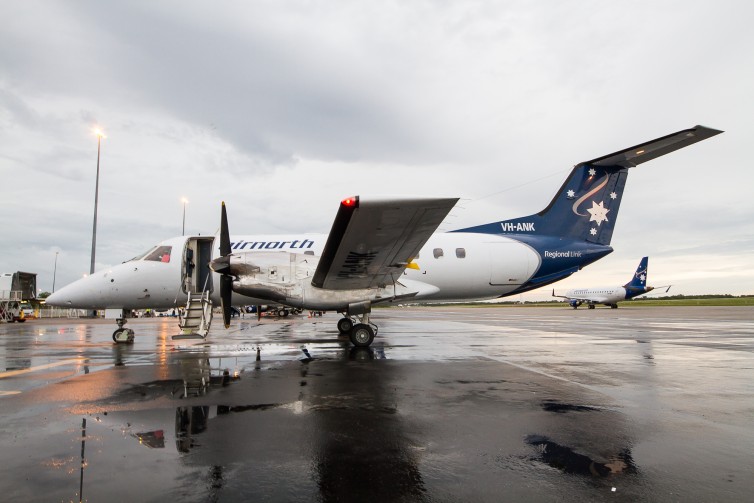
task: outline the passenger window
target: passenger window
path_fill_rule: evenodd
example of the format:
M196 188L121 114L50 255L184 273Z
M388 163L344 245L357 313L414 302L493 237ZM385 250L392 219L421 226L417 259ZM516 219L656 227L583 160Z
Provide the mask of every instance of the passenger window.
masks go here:
M170 246L159 246L156 248L146 256L145 256L143 260L148 261L155 261L167 263L170 262L170 259L172 247Z
M433 251L434 257L436 258L440 258L444 256L444 254L442 248L435 248Z
M456 257L459 258L465 258L466 256L466 252L464 248L456 248Z

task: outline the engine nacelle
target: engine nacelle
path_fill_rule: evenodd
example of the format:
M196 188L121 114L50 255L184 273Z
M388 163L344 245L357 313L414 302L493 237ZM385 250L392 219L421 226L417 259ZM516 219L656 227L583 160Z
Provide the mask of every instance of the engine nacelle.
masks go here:
M440 290L433 285L401 278L400 282L382 287L345 290L324 289L313 286L311 281L319 259L312 255L284 252L254 252L231 254L229 273L237 278L233 282L233 291L246 296L263 299L297 308L330 311L349 311L349 305L359 306L360 313L368 309L371 304L399 299L410 299L416 296L431 295Z
M312 255L278 251L272 252L235 253L230 256L230 265L229 274L236 277L233 283L233 290L243 295L292 305L290 301L301 298L301 286L303 282L310 281L317 265L318 259Z

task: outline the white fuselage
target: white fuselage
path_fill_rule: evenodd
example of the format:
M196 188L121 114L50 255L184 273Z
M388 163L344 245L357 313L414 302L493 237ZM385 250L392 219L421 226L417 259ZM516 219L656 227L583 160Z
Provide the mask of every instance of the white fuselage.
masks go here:
M432 235L413 262L419 269L408 268L395 279L396 283L371 294L382 301L409 293L401 302L483 300L508 294L528 281L540 267L540 255L526 244L503 236L474 233L440 233ZM211 241L213 238L177 237L162 242L153 250L168 249L167 258L147 255L95 273L61 289L48 299L49 304L83 308L120 308L124 309L169 308L186 303L186 249L195 246L195 240ZM251 263L259 262L272 285L295 282L293 289L303 292L301 307L325 307L330 304L307 304L306 299L314 299L318 293L309 278L317 266L327 235L308 234L295 236L236 236L231 239L233 254ZM234 293L233 305L264 304L273 301L268 297L257 298ZM219 304L219 275L212 272L207 283L214 303ZM203 262L219 257L219 245L216 238L211 244L211 257L204 257ZM271 260L277 264L264 269L264 262ZM201 290L204 285L193 285Z
M585 288L569 290L564 296L569 298L581 300L593 303L606 304L614 304L618 302L626 300L627 296L625 287L605 287L603 288Z

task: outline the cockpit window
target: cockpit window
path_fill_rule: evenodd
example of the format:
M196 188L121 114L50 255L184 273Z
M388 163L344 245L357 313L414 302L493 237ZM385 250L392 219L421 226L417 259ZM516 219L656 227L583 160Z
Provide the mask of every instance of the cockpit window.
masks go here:
M128 261L135 261L140 260L149 254L158 247L156 247L152 246L147 252L143 252L135 256L131 259Z
M170 246L158 246L153 250L149 252L146 256L144 256L143 260L148 261L155 261L169 263L170 259L172 247Z

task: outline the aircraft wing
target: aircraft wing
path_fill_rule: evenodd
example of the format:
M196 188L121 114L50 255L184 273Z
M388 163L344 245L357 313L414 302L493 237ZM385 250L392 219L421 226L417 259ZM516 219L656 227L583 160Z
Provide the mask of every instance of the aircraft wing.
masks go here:
M554 288L552 291L552 297L561 298L569 300L571 300L571 298L567 296L560 295L556 295L555 292Z
M353 197L342 201L312 280L313 286L326 289L339 290L368 288L393 283L416 255L458 200L457 198L397 199L363 200Z
M722 131L697 125L695 127L677 132L651 141L580 164L587 164L599 166L611 166L634 167L639 164L643 163L721 133Z
M553 297L566 299L567 300L572 300L584 302L597 302L595 303L604 302L606 299L603 297L586 297L572 296L556 295L553 288L552 295Z

